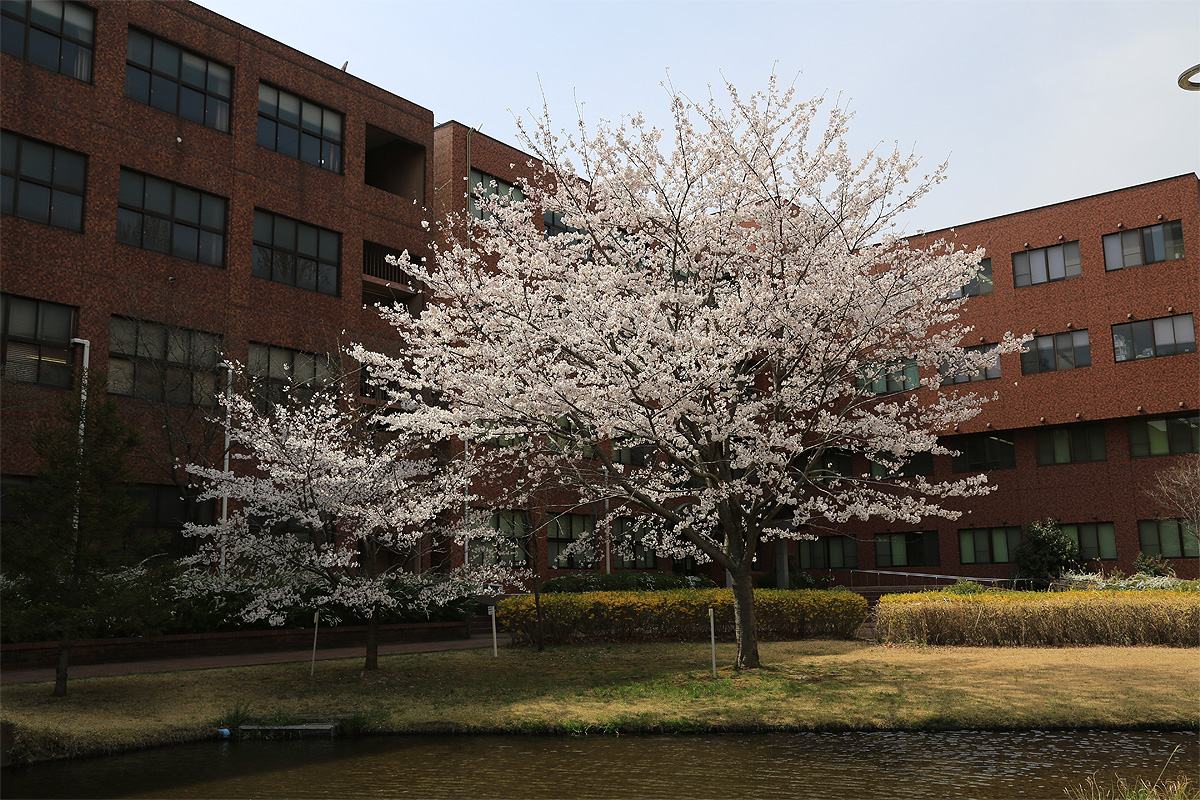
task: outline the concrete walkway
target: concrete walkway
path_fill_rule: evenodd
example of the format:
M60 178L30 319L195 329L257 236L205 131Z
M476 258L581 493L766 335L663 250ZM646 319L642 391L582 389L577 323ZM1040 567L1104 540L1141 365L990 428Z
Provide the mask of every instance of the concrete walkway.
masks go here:
M307 661L312 660L312 649L304 650L148 660L102 664L72 665L69 669L70 679L143 673L164 672ZM450 641L385 644L379 646L379 655L487 648L492 647L492 636L488 634ZM54 681L55 668L44 668L0 671L0 684L9 684ZM317 648L316 660L349 659L364 659L366 650L361 646L353 647ZM501 647L510 643L509 634L500 634L497 640Z

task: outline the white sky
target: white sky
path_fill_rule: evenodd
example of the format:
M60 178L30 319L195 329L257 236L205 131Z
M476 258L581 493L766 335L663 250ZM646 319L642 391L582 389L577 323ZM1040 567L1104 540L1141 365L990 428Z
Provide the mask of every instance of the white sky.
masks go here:
M349 72L433 111L437 124L454 118L502 141L518 145L513 116L539 110L543 91L561 128L573 124L576 98L584 102L587 118L615 118L642 110L650 121L666 124L666 100L660 84L668 70L675 86L699 97L726 76L744 93L762 88L772 69L795 84L801 97L842 94L856 114L851 141L860 151L880 142L916 151L930 167L949 157L950 177L906 217L906 230L936 229L1200 170L1200 93L1178 89L1177 76L1200 60L1200 0L944 2L750 2L678 0L674 2L469 2L412 0L199 0L200 4L336 67L349 60Z

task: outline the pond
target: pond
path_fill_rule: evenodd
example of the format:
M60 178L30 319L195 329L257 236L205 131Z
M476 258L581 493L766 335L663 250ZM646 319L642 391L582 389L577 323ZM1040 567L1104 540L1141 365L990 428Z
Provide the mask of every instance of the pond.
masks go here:
M841 732L782 734L623 737L469 736L392 736L274 741L214 741L78 761L5 769L2 784L5 798L342 798L346 797L495 798L831 798L1054 798L1083 783L1092 772L1106 782L1113 775L1154 780L1170 757L1167 774L1195 776L1200 768L1200 743L1194 733L1151 731L1052 731L968 732Z

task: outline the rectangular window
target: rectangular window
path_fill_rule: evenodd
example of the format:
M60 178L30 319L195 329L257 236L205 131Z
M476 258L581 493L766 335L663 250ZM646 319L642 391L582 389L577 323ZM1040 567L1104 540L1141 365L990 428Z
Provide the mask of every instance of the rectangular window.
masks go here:
M919 385L918 367L914 358L904 358L880 368L864 370L857 381L860 390L864 389L869 393L884 394L917 389Z
M544 238L549 239L561 235L569 235L574 239L585 233L584 229L568 225L564 220L564 215L559 212L546 211L543 215L544 233Z
M810 469L810 477L813 481L834 480L840 477L853 477L853 457L850 451L834 448L826 448L814 461Z
M1141 551L1148 556L1161 556L1165 558L1178 558L1195 557L1200 555L1200 542L1190 521L1179 519L1164 519L1162 520L1143 520L1138 522Z
M1022 373L1026 375L1091 366L1088 330L1081 330L1038 336L1024 346L1021 353Z
M285 401L290 395L306 402L318 390L327 386L333 381L328 357L287 348L250 341L247 371L257 384L252 388L260 411L264 411Z
M3 294L3 377L8 380L66 387L71 386L73 377L74 348L70 341L75 336L76 309L71 306Z
M595 517L590 515L572 514L561 514L550 518L547 530L547 543L548 563L551 568L575 569L586 566L593 566L595 562L594 540L590 542L581 550L577 550L572 554L566 553L569 547L586 536L593 534L595 527Z
M821 536L815 540L803 540L799 542L799 564L802 569L854 569L858 568L857 543L853 537L837 535Z
M92 75L92 54L94 46L94 11L75 2L6 0L0 6L2 51L37 65L90 84Z
M511 183L474 169L470 169L469 207L470 212L475 218L483 220L490 218L491 214L479 206L476 200L480 197L491 197L496 196L511 200L524 200L525 196L520 188Z
M266 148L340 174L342 170L343 114L264 83L259 83L257 143Z
M1145 320L1112 326L1113 344L1115 361L1120 362L1196 351L1196 344L1192 313L1176 316Z
M906 459L899 458L889 453L878 453L870 460L872 477L877 479L900 478L909 478L919 476L932 476L934 471L933 458L932 453L927 451L913 454Z
M1200 414L1191 414L1147 419L1137 418L1130 420L1130 456L1137 457L1192 453L1200 452Z
M973 278L964 286L952 290L945 299L955 299L965 296L976 296L993 293L994 289L992 266L990 258L986 258L981 261Z
M1059 528L1077 544L1082 559L1088 561L1097 559L1112 560L1117 558L1114 525L1110 522L1063 524Z
M212 406L216 403L220 338L215 334L122 317L115 316L111 319L108 369L109 393L148 400L191 405Z
M654 444L632 444L632 440L615 441L612 451L612 463L630 466L645 466L654 462L656 449Z
M518 510L501 510L492 514L488 526L502 535L499 539L490 541L474 540L468 544L468 561L471 565L484 566L525 566L529 559L525 545L528 534L528 524L525 512Z
M1079 241L1011 254L1014 273L1014 282L1016 287L1026 287L1031 285L1081 276L1081 266Z
M1181 221L1178 220L1132 230L1128 230L1103 236L1103 242L1106 270L1111 271L1135 266L1184 258L1184 244Z
M960 553L960 564L1013 563L1015 551L1021 540L1021 527L997 527L993 528L961 529L959 533Z
M631 517L617 517L613 523L613 566L618 569L657 569L656 553L641 542L645 532L643 525L638 519Z
M117 241L137 247L222 268L225 262L225 233L227 201L221 197L128 169L121 168L118 204Z
M336 296L339 292L340 250L340 234L256 208L254 222L252 275L308 290Z
M231 68L132 27L128 33L125 96L139 102L223 132L229 132L232 73Z
M1107 459L1103 424L1095 423L1042 429L1037 430L1037 457L1039 465L1044 465L1101 461Z
M939 372L942 386L1001 378L1001 368L999 358L989 367L974 369L962 363L948 362L939 367ZM987 353L995 349L995 343L964 348L965 353Z
M933 566L940 564L940 556L937 531L932 531L885 534L876 534L875 539L876 567Z
M959 451L959 455L953 457L952 461L954 472L968 472L1012 468L1016 466L1014 441L1011 434L989 433L979 433L948 438L944 445L950 449Z
M216 518L216 499L209 499L190 503L181 495L178 487L173 485L140 484L129 491L133 501L141 503L141 511L132 526L142 534L157 534L168 539L168 549L172 555L181 557L195 552L197 539L183 536L182 530L185 523L212 525Z
M0 134L2 213L73 231L82 231L86 169L86 157L81 154L3 130Z

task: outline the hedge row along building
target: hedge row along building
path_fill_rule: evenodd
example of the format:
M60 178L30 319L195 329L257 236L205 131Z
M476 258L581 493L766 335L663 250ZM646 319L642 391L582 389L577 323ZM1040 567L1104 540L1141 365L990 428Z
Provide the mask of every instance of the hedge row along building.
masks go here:
M5 3L3 10L3 485L27 483L38 468L29 440L30 427L53 410L80 370L80 339L90 342L91 367L107 371L110 389L147 440L138 465L143 526L172 532L216 513L210 504L194 503L180 463L220 459L224 434L210 412L225 384L222 355L269 381L317 382L345 365L336 355L349 341L394 354L402 347L372 306L397 301L420 314L423 287L385 261L389 253L424 251L430 234L420 224L427 214L470 207L463 186L494 181L501 192L518 183L528 155L453 121L435 126L432 112L189 2ZM850 570L1007 577L1022 524L1052 515L1066 525L1089 560L1128 571L1139 551L1164 555L1181 574L1196 575L1196 543L1145 491L1155 473L1200 450L1199 373L1195 328L1200 185L1193 173L926 234L988 252L981 278L967 287L975 347L987 347L1008 330L1035 336L1027 353L1005 356L986 374L945 374L944 383L974 382L1000 396L969 424L946 435L962 456L917 460L903 468L940 476L985 470L997 491L924 530L858 524L815 541L793 542L762 558L765 574L780 560L850 580ZM705 570L641 551L623 555L601 540L589 561L555 559L596 517L557 506L496 514L493 521L507 531L537 535L543 545L507 554L519 560L534 552L544 576L559 568ZM464 558L447 546L426 554L420 568ZM879 391L905 391L911 377L900 373ZM869 471L865 460L838 468Z

